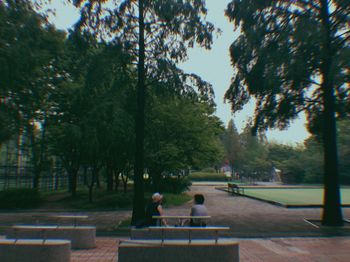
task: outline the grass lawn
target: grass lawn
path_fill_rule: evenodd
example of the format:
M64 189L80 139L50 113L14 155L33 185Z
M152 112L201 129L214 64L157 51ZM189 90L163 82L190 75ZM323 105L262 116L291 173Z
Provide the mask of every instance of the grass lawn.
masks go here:
M323 205L323 188L287 188L283 189L275 188L245 188L244 193L245 195L250 196L264 200L273 201L279 203L283 205L299 206L306 205ZM350 205L350 188L341 188L341 200L343 205Z

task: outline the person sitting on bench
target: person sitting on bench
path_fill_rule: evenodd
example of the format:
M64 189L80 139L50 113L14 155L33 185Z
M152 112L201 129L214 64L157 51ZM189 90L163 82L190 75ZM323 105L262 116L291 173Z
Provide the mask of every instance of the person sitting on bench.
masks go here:
M205 205L204 204L204 196L201 194L195 194L194 197L194 204L191 208L190 215L193 216L208 216L208 211ZM191 219L190 222L190 226L197 227L205 227L206 225L206 221L202 219Z
M163 196L157 192L152 195L152 202L147 205L146 210L146 226L160 226L164 225L167 226L167 223L165 219L156 219L152 217L155 216L162 216L163 214L162 202Z

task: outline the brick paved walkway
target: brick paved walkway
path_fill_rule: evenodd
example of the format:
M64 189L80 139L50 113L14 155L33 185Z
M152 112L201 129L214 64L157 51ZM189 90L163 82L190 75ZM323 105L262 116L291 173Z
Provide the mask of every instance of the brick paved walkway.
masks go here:
M241 262L313 262L349 262L350 254L350 237L338 237L336 238L279 238L257 239L236 239L239 243L239 253ZM91 262L117 262L118 238L97 238L97 248L90 250L73 250L72 255L72 262L80 262L84 261Z

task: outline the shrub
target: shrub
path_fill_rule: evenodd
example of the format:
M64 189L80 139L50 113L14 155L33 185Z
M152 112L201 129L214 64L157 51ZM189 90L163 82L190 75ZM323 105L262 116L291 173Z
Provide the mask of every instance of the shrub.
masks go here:
M215 168L209 167L207 168L203 168L201 171L201 172L206 173L216 173L216 172Z
M221 173L212 173L198 172L194 172L189 175L189 179L192 181L226 181L227 179L225 175Z
M177 177L170 176L166 176L166 177L162 179L161 184L161 192L171 193L178 194L188 190L191 185L191 183L188 177L181 176Z
M37 207L43 202L43 198L37 190L33 189L25 188L21 188L23 189L11 189L5 190L0 192L0 208L3 209L7 209L28 208L32 208Z

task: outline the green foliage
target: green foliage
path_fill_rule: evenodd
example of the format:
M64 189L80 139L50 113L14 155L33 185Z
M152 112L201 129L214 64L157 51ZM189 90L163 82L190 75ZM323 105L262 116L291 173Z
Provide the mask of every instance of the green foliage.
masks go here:
M170 176L167 176L162 182L163 192L168 192L176 194L178 194L188 190L191 185L191 181L185 176L179 176L175 178Z
M241 34L230 47L230 52L235 72L231 85L225 96L232 104L233 112L240 110L253 96L257 100L253 127L264 130L268 127L286 128L299 112L305 110L308 116L310 130L318 131L324 127L320 124L322 108L322 97L321 82L322 78L318 75L323 72L323 65L330 46L332 54L332 64L331 77L335 80L334 85L337 102L336 111L343 116L349 100L343 98L346 91L346 83L349 83L345 68L349 68L349 32L345 17L349 16L349 7L344 7L344 1L332 1L332 8L329 1L320 1L323 3L314 4L309 1L268 1L248 0L244 1L232 0L227 7L226 16L234 23L236 27L240 26ZM332 20L331 32L327 32L326 27ZM325 17L328 8L334 10ZM329 46L324 44L325 38L330 41Z
M203 170L199 172L191 172L190 176L189 174L189 179L192 181L227 181L227 180L226 176L222 173L208 172L206 172Z
M243 157L243 150L241 140L238 132L234 122L233 120L230 120L227 127L224 132L221 136L221 141L223 145L225 153L225 161L227 161L231 167L231 168L235 168L238 169Z
M205 166L216 163L221 157L220 147L218 141L218 136L222 131L222 124L217 117L213 116L214 109L210 104L203 102L198 102L194 99L190 99L180 96L168 91L168 94L154 94L149 110L147 125L146 148L146 162L150 170L157 169L161 171L168 171L186 169L190 166L199 167Z
M93 202L89 202L89 199L87 190L79 191L76 197L67 197L59 201L68 208L80 209L85 210L114 210L120 208L130 208L132 205L132 193L129 192L125 193L108 192L100 190L96 190L94 195Z
M200 171L204 173L216 173L217 171L215 168L211 167L207 167L200 170Z
M274 167L282 171L281 178L284 183L288 184L292 184L305 182L304 179L305 172L308 166L304 164L309 162L304 161L304 152L305 148L286 145L277 144L273 143L268 145L268 155L269 159Z
M3 209L21 209L34 208L39 206L43 202L43 198L42 197L38 191L34 189L30 189L24 188L26 189L12 189L1 191L0 192L0 208Z
M338 128L338 137L339 159L339 165L340 179L341 183L348 184L350 184L350 130L350 121L348 120L342 120L344 121L339 121L337 126Z
M296 118L300 112L304 111L307 115L309 129L313 134L322 135L325 157L324 168L325 200L322 224L330 226L338 226L343 225L342 213L340 209L339 178L336 137L336 124L335 117L348 117L350 113L348 94L349 90L350 32L348 24L348 19L350 12L348 1L339 1L321 0L316 2L312 1L288 1L232 0L227 7L226 14L231 21L240 29L241 34L230 47L231 60L234 67L234 75L230 86L225 95L226 99L230 100L234 112L241 110L246 103L253 97L256 101L253 129L254 132L272 127L287 128L292 120Z
M166 175L163 177L164 176L161 177L159 183L159 187L155 190L166 193L179 194L183 192L188 190L191 185L191 181L185 176L179 175L181 176L170 175ZM150 184L146 184L146 189L151 192L154 191L154 187Z
M303 155L302 162L307 164L305 167L305 173L304 182L319 183L323 182L323 172L322 168L324 163L323 156L323 149L322 145L319 140L318 136L311 136L305 143L306 148ZM350 155L349 151L350 141L350 129L349 131L350 124L350 120L340 120L337 122L338 136L338 148L339 164L340 182L343 184L350 184L350 176L349 172L350 164Z

